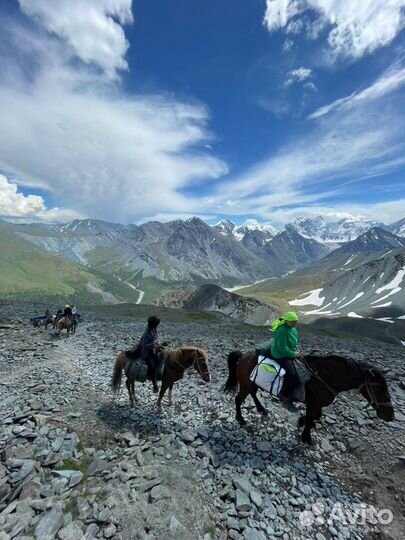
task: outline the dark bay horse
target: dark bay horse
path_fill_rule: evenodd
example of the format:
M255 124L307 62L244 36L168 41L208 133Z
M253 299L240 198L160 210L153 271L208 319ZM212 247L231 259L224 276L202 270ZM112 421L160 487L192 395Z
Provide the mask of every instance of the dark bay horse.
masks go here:
M55 322L55 327L57 331L58 329L58 334L61 335L61 331L64 329L68 330L67 331L67 336L68 336L73 333L73 326L72 322L67 315L62 318Z
M299 426L304 427L301 437L303 442L312 444L311 431L316 420L319 420L322 414L322 408L331 404L340 392L357 389L376 411L378 417L386 421L392 421L394 417L394 411L386 381L381 371L369 364L335 355L324 356L306 355L299 358L301 359L313 375L305 385L305 396L306 414L299 419ZM245 424L241 409L241 405L250 393L258 411L262 414L268 414L256 395L259 387L251 381L249 377L257 362L257 356L255 352L250 352L243 354L239 351L233 351L228 356L229 376L223 388L225 393L236 392L239 385L239 391L235 398L236 410L236 419L241 425Z
M175 349L163 349L158 353L164 361L164 368L162 382L156 406L160 407L164 395L168 389L169 406L172 404L172 391L174 383L182 378L186 369L193 367L205 382L210 382L210 377L207 353L198 347L182 347ZM119 391L121 384L122 372L129 361L124 351L118 354L114 367L111 385L114 395ZM134 406L134 401L138 399L134 389L135 380L131 377L127 377L126 384L128 391L131 406Z

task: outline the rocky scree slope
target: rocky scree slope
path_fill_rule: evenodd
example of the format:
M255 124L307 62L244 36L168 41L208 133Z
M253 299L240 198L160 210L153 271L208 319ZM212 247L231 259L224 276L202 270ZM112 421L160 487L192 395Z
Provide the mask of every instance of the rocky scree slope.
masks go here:
M246 404L247 430L235 424L233 399L222 396L220 388L226 377L226 353L233 348L250 349L268 336L268 331L244 326L218 315L214 323L162 323L161 336L175 346L194 343L208 350L213 383L205 386L192 371L175 386L173 407L164 406L160 414L154 408L155 396L148 385L135 387L140 399L134 409L128 408L126 391L114 402L108 389L115 353L132 345L145 326L137 317L137 305L129 318L113 318L93 309L74 338L55 338L50 330L28 328L21 317L44 306L1 305L0 364L1 375L0 404L0 524L2 538L43 539L111 538L115 540L143 539L262 540L269 538L319 539L402 539L404 527L404 497L403 472L405 405L403 358L400 348L368 341L338 340L308 336L302 339L303 352L314 349L348 355L390 368L388 379L397 414L396 422L384 424L363 408L364 401L353 395L349 405L339 398L327 411L316 433L317 447L306 448L297 441L296 418L261 394L261 398L271 413L262 419L248 400ZM325 519L338 501L346 511L361 503L392 509L394 521L388 526L320 520L308 527L299 520L303 510L311 512L316 501L323 504Z

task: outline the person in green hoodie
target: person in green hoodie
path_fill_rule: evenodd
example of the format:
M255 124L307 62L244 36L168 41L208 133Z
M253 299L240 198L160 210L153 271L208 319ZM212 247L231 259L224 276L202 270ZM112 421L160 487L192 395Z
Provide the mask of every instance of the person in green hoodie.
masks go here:
M260 346L257 352L267 357L273 358L286 372L282 389L279 396L282 402L283 406L291 412L299 412L293 403L294 390L301 384L294 364L294 360L297 356L299 343L299 335L296 326L298 322L298 317L296 313L291 311L284 314L277 320L272 323L273 337L271 341Z

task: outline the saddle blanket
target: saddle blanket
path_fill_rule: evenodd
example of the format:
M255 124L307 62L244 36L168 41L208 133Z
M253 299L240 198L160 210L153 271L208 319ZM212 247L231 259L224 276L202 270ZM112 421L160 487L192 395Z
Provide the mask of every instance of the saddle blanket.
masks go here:
M274 359L263 357L265 356L259 356L257 365L253 370L249 379L262 389L270 392L273 396L277 397L281 390L284 381L285 371Z
M138 357L139 358L130 358L125 367L124 370L127 377L130 377L139 382L145 382L148 377L149 372L148 365L144 360ZM157 378L160 382L163 378L164 366L165 368L164 362L160 362L158 366L156 366L157 372Z

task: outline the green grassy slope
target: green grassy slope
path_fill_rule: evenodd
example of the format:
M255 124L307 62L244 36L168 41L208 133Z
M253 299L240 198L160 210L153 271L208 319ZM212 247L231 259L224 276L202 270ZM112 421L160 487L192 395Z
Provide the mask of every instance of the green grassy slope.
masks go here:
M100 295L88 289L89 285L95 290L107 291L120 299L125 299L135 302L138 296L136 292L110 277L92 271L63 257L51 254L29 242L13 232L12 228L0 226L0 294L3 299L19 299L41 301L76 301L91 303L99 303L103 301Z
M168 282L160 280L154 277L143 277L143 270L135 271L130 269L126 266L119 253L111 247L98 247L86 253L86 257L92 270L103 275L105 277L113 275L125 282L129 283L145 293L141 303L149 304L164 295L180 287L182 284ZM127 301L136 301L136 298L127 297Z
M281 311L285 311L289 306L288 301L298 297L301 294L322 286L325 276L321 274L314 275L292 274L282 278L274 279L270 279L260 283L235 291L238 295L252 297L271 305L278 307Z

